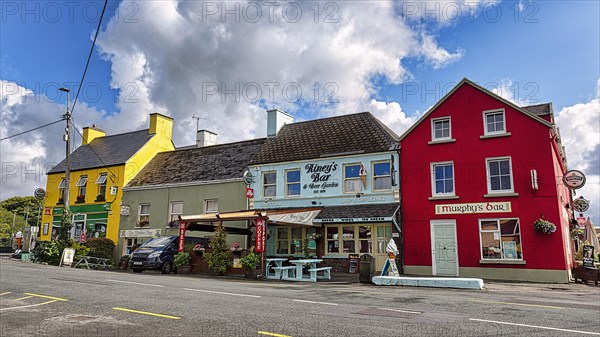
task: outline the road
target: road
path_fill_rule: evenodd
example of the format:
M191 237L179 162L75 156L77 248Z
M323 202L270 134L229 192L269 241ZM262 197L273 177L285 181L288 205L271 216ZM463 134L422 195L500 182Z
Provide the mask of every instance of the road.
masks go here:
M559 285L488 283L484 291L401 287L379 287L371 285L336 283L298 283L279 281L254 281L230 278L214 278L152 273L135 274L126 272L100 271L55 267L0 259L0 336L269 336L370 336L600 336L600 287L579 284Z

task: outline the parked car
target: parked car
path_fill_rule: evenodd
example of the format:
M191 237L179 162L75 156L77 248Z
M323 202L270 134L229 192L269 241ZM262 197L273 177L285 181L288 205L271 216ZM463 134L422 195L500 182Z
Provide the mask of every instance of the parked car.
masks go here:
M178 236L160 236L146 241L142 245L132 252L128 263L129 267L133 272L140 273L145 270L159 270L164 274L168 274L175 270L174 262L174 258L178 251ZM186 237L185 243L194 243L199 242L204 244L208 244L208 239L202 238Z

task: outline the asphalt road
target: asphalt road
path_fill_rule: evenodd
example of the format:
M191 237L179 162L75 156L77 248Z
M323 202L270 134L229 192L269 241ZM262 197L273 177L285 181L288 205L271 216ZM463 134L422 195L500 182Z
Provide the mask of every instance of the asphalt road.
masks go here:
M253 281L229 278L210 278L152 273L135 274L131 273L63 268L0 259L0 336L260 336L370 336L600 336L600 287L578 284L558 285L487 283L484 291L399 287L378 287L373 285L333 283L298 283L279 281Z

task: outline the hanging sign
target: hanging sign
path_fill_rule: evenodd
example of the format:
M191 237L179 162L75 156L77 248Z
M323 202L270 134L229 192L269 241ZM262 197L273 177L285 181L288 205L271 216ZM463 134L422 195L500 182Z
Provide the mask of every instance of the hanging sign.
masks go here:
M585 227L586 218L584 217L577 217L576 219L579 226L583 227L584 225Z
M247 199L251 199L254 198L254 190L251 188L246 188L246 197Z
M584 212L588 210L589 208L589 200L584 199L583 197L576 198L578 199L573 200L572 205L573 209L577 212Z
M252 174L249 170L245 170L243 174L243 179L246 185L250 185L253 181L253 177L254 178Z
M586 181L586 177L585 176L581 171L575 170L570 170L565 173L563 177L563 181L564 185L572 189L577 189L581 188L585 185Z
M255 252L259 253L264 252L265 248L265 224L264 220L260 219L256 220L256 241Z
M41 188L37 188L34 192L34 195L36 199L41 200L45 198L46 194L45 190Z
M185 246L185 241L186 223L184 222L180 222L179 237L178 248L178 252L184 252Z

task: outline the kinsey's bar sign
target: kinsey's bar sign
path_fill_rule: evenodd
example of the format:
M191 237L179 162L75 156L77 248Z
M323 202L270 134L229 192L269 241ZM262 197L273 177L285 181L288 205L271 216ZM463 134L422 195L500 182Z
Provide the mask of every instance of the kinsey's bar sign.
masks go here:
M452 204L443 204L435 206L435 214L464 214L487 213L503 213L512 212L511 202L488 202L486 203L474 203Z

